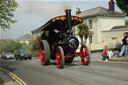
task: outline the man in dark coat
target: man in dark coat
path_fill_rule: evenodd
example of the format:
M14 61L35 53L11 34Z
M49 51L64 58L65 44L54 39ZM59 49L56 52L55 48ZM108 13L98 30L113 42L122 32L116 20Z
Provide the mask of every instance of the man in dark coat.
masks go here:
M125 52L125 48L127 43L126 38L127 40L127 33L126 32L123 34L124 38L123 36L122 41L121 52L120 50L119 56L123 56L123 55Z

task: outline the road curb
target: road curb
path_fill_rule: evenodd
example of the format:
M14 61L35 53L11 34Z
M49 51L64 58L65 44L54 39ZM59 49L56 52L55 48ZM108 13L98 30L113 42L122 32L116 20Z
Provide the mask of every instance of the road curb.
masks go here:
M5 69L0 67L0 71L1 70L6 73L10 76L15 80L16 80L16 82L20 85L27 85L25 82L13 73L8 71L8 70Z
M128 64L128 62L115 61L107 61L99 59L96 61L101 62L110 63L114 63L123 64Z

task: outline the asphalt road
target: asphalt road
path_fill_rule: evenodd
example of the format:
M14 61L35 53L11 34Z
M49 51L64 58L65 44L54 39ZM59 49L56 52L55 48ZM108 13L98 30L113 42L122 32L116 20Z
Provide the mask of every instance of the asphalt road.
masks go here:
M23 61L7 60L0 60L0 67L6 68L8 70L14 73L29 85L128 85L128 64L127 64L107 63L94 61L91 62L90 66L87 66L81 65L81 63L79 59L77 59L71 64L67 65L66 64L64 69L61 69L57 68L55 61L51 61L51 65L45 66L41 65L39 59L34 59L32 60Z

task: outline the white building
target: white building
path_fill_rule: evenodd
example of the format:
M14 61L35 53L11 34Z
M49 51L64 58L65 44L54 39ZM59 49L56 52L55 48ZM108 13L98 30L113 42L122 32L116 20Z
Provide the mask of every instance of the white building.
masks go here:
M104 45L108 45L109 48L116 48L117 46L117 44L119 44L121 40L122 35L124 32L128 32L128 27L126 26L125 25L125 14L118 12L114 10L114 4L113 0L111 0L109 3L109 9L102 7L98 7L86 10L82 12L79 12L78 16L83 18L84 22L83 23L87 24L89 26L91 33L92 31L92 36L90 38L91 46L91 50L99 50L103 49ZM78 8L77 11L80 11Z

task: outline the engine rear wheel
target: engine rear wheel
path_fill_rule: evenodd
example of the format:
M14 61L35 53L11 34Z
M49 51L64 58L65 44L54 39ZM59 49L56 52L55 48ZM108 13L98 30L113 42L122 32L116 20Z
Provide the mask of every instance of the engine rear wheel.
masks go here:
M50 62L50 48L48 42L46 40L42 40L40 43L40 58L41 64L46 65L48 65Z
M60 46L59 45L56 49L56 61L58 68L64 68L64 55L63 48Z
M90 63L90 52L87 46L86 45L82 45L81 49L80 50L80 58L83 65L89 65Z

